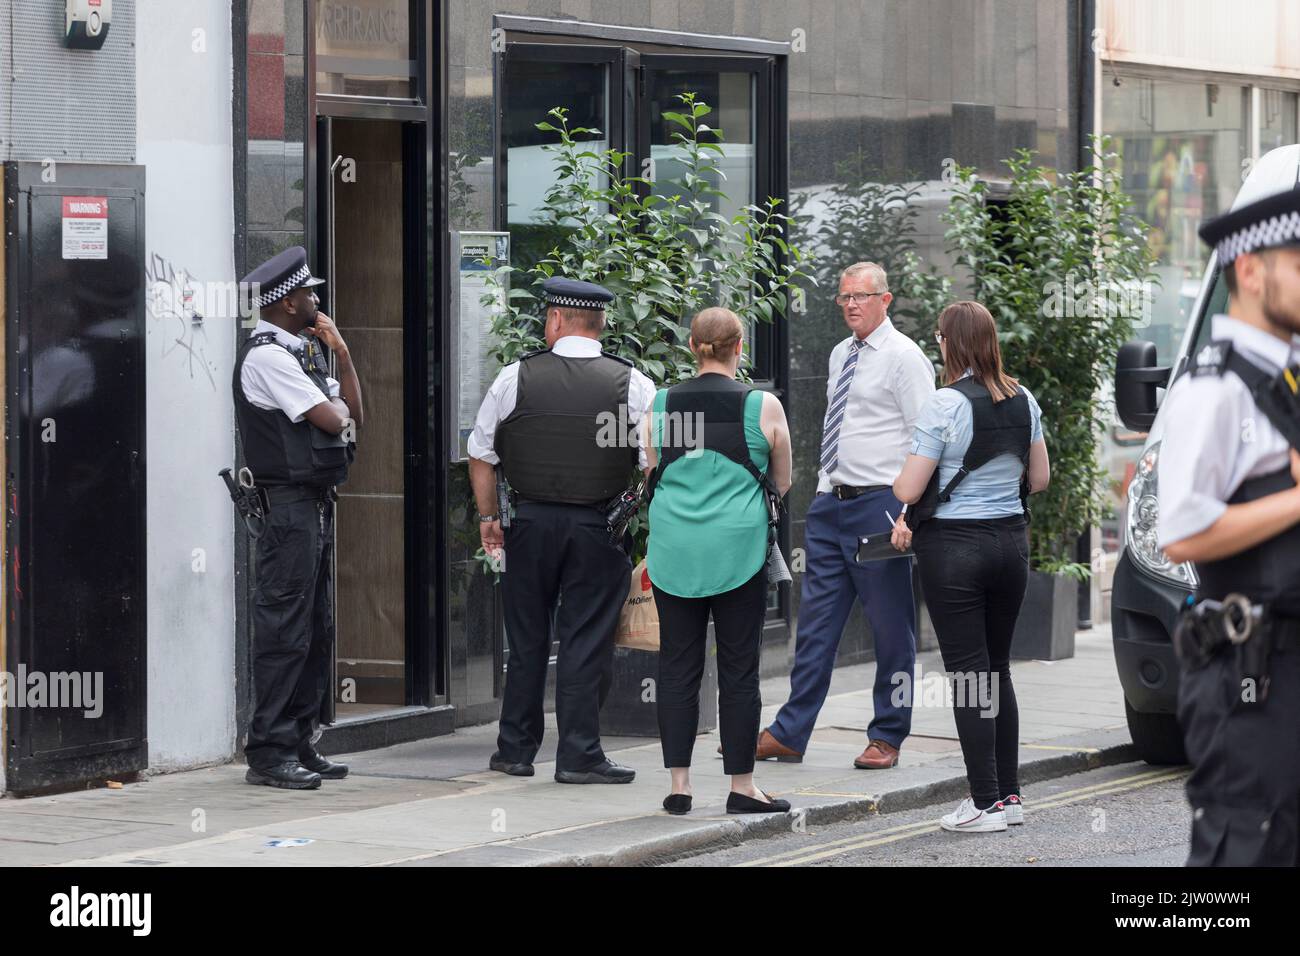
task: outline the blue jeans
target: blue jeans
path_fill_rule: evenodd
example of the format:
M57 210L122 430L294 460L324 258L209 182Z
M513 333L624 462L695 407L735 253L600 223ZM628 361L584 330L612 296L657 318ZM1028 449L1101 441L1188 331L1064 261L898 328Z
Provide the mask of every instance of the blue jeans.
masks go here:
M874 715L866 736L899 747L911 730L911 706L896 706L890 698L899 684L894 675L903 674L912 679L916 654L915 617L910 558L857 564L856 557L858 537L888 531L890 524L886 511L896 519L902 507L890 490L882 490L843 502L829 494L817 495L807 513L805 538L806 570L803 581L790 697L768 729L781 744L801 753L805 752L818 714L828 692L840 640L855 597L860 600L872 629L876 656L876 674L873 693Z

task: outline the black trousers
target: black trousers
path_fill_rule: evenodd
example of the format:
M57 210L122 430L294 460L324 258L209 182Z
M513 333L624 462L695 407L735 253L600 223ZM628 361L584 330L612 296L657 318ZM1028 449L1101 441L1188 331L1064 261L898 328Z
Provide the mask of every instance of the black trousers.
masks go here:
M1028 581L1028 534L1023 516L984 520L931 520L923 523L914 534L913 549L917 556L922 590L935 630L944 665L954 682L954 714L973 800L981 810L1007 795L1018 794L1018 710L1010 672L1010 647Z
M759 676L761 641L768 591L767 573L765 565L753 578L736 589L704 598L682 598L653 587L660 623L660 641L657 713L665 768L689 767L699 724L699 694L705 662L706 636L709 615L713 616L718 665L720 734L726 775L746 774L753 771L761 708Z
M608 690L614 641L619 615L629 589L631 565L627 554L610 543L605 516L593 507L522 502L505 533L505 568L502 578L508 657L497 748L502 758L513 762L532 763L544 737L543 705L552 636L558 641L556 707L559 738L556 769L582 772L600 764L605 758L600 742L599 711Z
M254 708L244 752L249 765L262 768L298 759L300 746L308 742L320 717L327 690L335 636L332 575L334 503L328 500L308 500L272 505L264 534L257 541L257 579L254 591L252 667L253 671Z
M1248 702L1235 650L1225 649L1201 669L1189 670L1184 664L1180 678L1177 709L1188 757L1194 768L1185 788L1193 813L1189 866L1300 866L1300 840L1296 834L1300 807L1300 650L1293 646L1272 654L1267 698Z

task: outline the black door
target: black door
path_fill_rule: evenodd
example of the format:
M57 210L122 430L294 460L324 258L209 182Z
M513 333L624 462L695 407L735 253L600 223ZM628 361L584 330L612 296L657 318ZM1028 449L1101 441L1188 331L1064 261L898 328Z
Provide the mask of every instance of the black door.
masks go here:
M134 166L16 163L5 165L7 298L5 411L6 415L5 659L15 692L27 698L7 711L7 786L14 791L30 791L129 773L147 767L146 714L144 276L144 168Z

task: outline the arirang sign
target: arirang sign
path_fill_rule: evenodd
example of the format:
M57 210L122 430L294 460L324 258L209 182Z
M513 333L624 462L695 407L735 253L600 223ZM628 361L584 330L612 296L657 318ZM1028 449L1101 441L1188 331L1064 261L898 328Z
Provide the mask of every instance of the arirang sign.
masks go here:
M333 43L355 45L373 45L392 46L406 42L408 25L407 0L381 0L377 2L347 2L343 0L321 0L317 21L317 37Z

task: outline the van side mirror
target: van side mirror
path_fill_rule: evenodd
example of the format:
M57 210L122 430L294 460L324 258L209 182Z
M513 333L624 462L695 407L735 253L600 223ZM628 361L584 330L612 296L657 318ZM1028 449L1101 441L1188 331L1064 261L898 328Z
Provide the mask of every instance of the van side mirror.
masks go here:
M1117 412L1125 427L1137 432L1149 432L1155 419L1158 407L1156 389L1168 385L1171 369L1167 367L1157 367L1157 348L1152 342L1135 341L1123 345L1119 350L1116 362L1115 395Z

